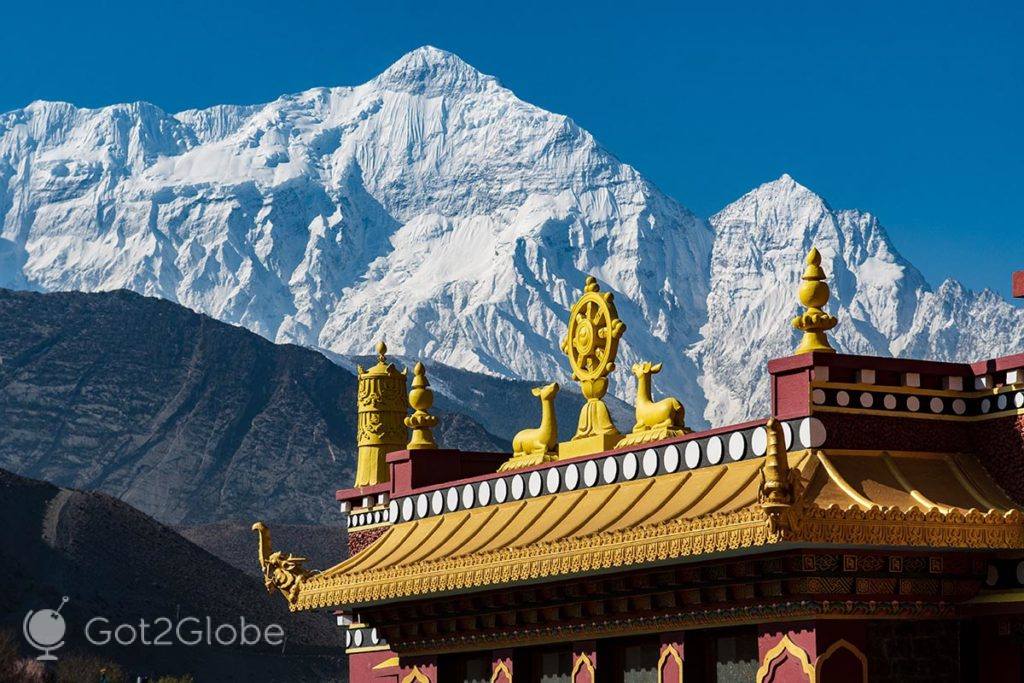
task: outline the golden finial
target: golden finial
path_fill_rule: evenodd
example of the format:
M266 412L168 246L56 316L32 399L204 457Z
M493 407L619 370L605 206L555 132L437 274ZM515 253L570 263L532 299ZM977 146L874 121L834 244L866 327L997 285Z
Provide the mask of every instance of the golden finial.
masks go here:
M611 292L601 292L595 277L588 276L585 282L584 292L571 308L566 338L562 341L562 350L567 355L573 372L572 377L580 383L582 391L587 400L580 414L577 431L572 439L559 445L559 457L570 457L603 451L614 447L621 436L611 419L607 406L602 400L608 389L607 375L614 370L618 343L626 327L618 317Z
M774 533L779 533L790 527L788 512L794 502L796 485L793 474L789 467L788 456L782 424L772 416L765 424L766 438L766 451L762 471L762 480L759 492L759 500L768 517L770 529Z
M429 386L424 365L418 361L414 368L414 374L411 390L408 397L409 403L413 410L413 414L405 419L405 425L412 430L411 438L407 446L408 450L429 449L438 449L432 433L432 428L438 424L438 418L426 412L433 406L433 393Z
M815 351L824 352L834 352L825 333L837 324L837 319L822 310L829 299L830 290L825 280L825 274L820 265L822 256L813 246L806 258L807 265L798 292L799 301L806 309L804 313L793 318L792 323L793 327L804 332L803 338L794 353L799 354Z
M406 371L397 369L386 357L387 346L381 341L376 347L378 363L368 369L358 366L358 392L357 403L358 417L357 432L358 454L355 487L376 485L390 480L385 457L387 453L405 448L408 436L404 423L407 413L406 390Z
M792 497L789 488L789 477L788 456L785 445L785 439L781 423L773 417L767 421L764 427L766 431L766 446L765 461L763 467L763 476L762 493L765 504L770 505L787 505L792 503Z

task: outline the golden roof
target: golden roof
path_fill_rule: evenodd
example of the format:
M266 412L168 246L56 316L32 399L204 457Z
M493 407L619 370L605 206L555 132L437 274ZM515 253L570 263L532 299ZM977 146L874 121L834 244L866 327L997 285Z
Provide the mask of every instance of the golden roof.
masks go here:
M689 559L740 549L787 547L797 544L966 548L1024 548L1024 516L971 458L954 454L824 451L808 449L788 454L794 502L784 507L765 505L764 486L767 459L755 459L491 505L395 524L368 548L335 567L304 580L291 608L304 609L395 600Z

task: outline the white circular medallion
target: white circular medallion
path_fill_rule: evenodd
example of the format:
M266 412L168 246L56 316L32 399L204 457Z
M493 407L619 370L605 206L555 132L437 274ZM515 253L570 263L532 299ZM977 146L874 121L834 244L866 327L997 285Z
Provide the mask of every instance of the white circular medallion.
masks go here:
M370 637L371 643L375 645L379 643L379 635L377 629L373 628L370 632Z
M583 471L583 482L586 487L592 487L597 483L599 474L599 469L595 461L590 460L585 463Z
M346 647L351 647L352 645L352 631L348 630L347 630L345 634Z
M826 435L826 430L824 425L817 417L811 417L803 419L800 423L798 435L803 448L819 448L825 443Z
M613 483L616 479L618 471L618 464L614 457L606 457L602 464L602 478L605 483Z
M1024 393L1017 392L1014 396L1014 403L1015 407L1019 408L1024 407Z
M964 400L958 398L953 401L952 406L954 412L958 415L963 415L966 411L966 404Z
M464 508L469 508L473 507L475 496L475 492L472 485L467 485L463 487L462 494L462 504Z
M447 490L446 497L446 507L449 512L453 512L457 510L459 506L459 496L457 488L451 488Z
M982 413L988 413L991 408L991 403L990 399L986 398L981 401L980 408Z
M934 413L941 413L944 407L944 404L941 398L937 397L933 397L930 401L929 406L930 410Z
M821 389L814 389L812 392L812 400L814 404L819 405L823 405L826 400L826 396L825 392Z
M525 482L522 476L517 474L511 479L511 495L514 500L521 500L525 492Z
M1006 394L1000 394L997 399L997 407L1000 411L1006 409L1008 402Z
M915 396L908 396L906 400L907 409L913 412L917 412L920 408L920 400Z
M418 517L422 518L427 516L429 509L429 500L426 494L420 494L416 500L416 512Z
M762 456L766 453L767 447L767 431L765 427L761 426L756 428L751 435L751 447L752 453L756 456Z
M634 479L636 477L638 469L638 463L636 453L628 453L624 458L622 464L622 474L625 479L630 480Z
M480 484L477 495L480 506L485 506L489 504L491 491L489 482L485 481Z
M791 427L788 422L781 422L781 425L784 437L784 443L787 450L792 448L793 444L793 432Z
M560 484L560 474L557 468L552 467L552 468L548 470L546 477L546 489L548 493L555 493L559 490Z
M503 503L507 500L508 492L508 485L505 479L497 479L494 484L494 492L495 502L499 504Z
M399 509L399 505L397 500L392 500L389 505L389 516L390 520L394 521L398 520Z
M713 465L717 464L721 461L723 452L723 447L721 439L717 436L713 436L708 440L706 448L706 454L708 462Z
M579 483L579 467L575 464L571 464L565 469L564 476L564 484L567 490L575 490Z
M845 391L839 390L836 395L836 401L839 406L844 407L848 405L850 400L849 394Z
M536 496L540 495L542 488L542 477L540 473L534 470L529 476L528 483L527 485L530 496Z
M642 460L642 466L643 474L648 477L653 476L657 472L658 464L658 457L657 452L653 449L647 449L643 455Z
M699 442L696 439L687 443L684 453L685 463L688 469L694 469L700 465L701 453Z
M874 398L872 394L868 392L862 392L859 397L860 405L864 408L871 408L873 404Z
M680 462L680 456L678 448L674 445L668 445L663 452L663 458L665 470L670 473L675 472L678 470Z
M363 640L363 633L361 629L354 631L353 642L354 647L361 647Z
M404 521L408 521L412 519L413 515L413 511L414 505L413 501L411 497L406 497L402 502L402 516Z
M895 396L891 394L886 394L883 400L883 404L886 409L891 410L895 409L897 404L897 400Z
M444 508L444 495L441 490L435 490L431 497L431 509L433 514L439 514L443 512Z
M735 461L741 460L745 452L746 446L745 440L741 432L734 432L730 437L728 443L728 449L729 457Z

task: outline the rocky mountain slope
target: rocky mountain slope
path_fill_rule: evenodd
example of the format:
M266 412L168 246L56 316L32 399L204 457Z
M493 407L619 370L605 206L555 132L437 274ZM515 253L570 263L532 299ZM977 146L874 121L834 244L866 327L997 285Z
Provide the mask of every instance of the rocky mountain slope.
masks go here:
M172 303L127 292L41 294L0 289L0 467L62 485L104 491L169 524L193 525L232 520L338 524L340 520L332 492L352 483L355 460L355 377L317 352L296 346L276 345L244 329L216 321ZM438 437L445 445L473 450L496 450L504 444L471 419L442 411Z
M382 335L394 352L502 378L567 380L567 365L558 347L568 309L589 273L613 291L628 327L612 392L630 401L634 386L627 367L639 358L665 361L655 389L680 395L694 424L737 420L765 413L762 360L793 348L787 321L796 309L793 291L803 255L814 241L826 255L843 321L836 334L842 349L965 359L1020 350L1021 312L989 293L974 294L951 282L934 289L896 252L875 217L856 211L834 211L819 197L786 176L753 191L706 222L691 214L567 118L532 106L450 53L425 46L406 55L378 77L358 87L316 88L257 106L221 106L171 115L143 102L89 110L43 101L0 116L0 285L47 290L104 290L122 287L165 298L280 341L323 348L342 356L366 353Z
M5 573L4 591L0 595L0 628L16 632L20 644L21 621L28 610L57 607L65 595L69 601L60 611L67 625L64 647L56 653L61 657L88 655L119 664L127 671L147 676L191 673L201 680L235 681L326 680L344 666L340 632L327 614L291 614L279 596L268 596L260 579L233 568L132 507L106 495L60 488L0 471L0 557ZM212 624L239 624L240 617L262 627L276 622L285 631L286 647L219 647L90 645L83 632L89 619L105 616L112 627L125 623L137 626L142 618L152 624L161 617L174 621L187 616L212 619ZM149 639L163 629L159 621L146 632ZM255 541L251 530L247 535L255 559ZM194 625L186 621L184 633L189 634ZM38 654L25 646L24 656Z

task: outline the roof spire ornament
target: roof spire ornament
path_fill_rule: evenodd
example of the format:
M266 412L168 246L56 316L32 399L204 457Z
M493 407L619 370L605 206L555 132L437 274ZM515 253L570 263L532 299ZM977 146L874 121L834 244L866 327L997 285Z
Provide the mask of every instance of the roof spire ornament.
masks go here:
M411 438L406 447L410 450L434 450L438 448L432 433L432 428L438 424L438 418L428 413L433 404L434 397L426 376L425 368L422 362L417 362L414 368L414 376L412 382L412 388L408 395L409 405L414 410L413 414L405 418L404 424L412 430Z
M783 533L792 526L789 513L797 492L799 473L790 469L782 424L774 417L770 417L764 426L766 434L766 451L761 473L762 477L759 493L759 502L767 515L770 531L776 534Z
M358 454L355 487L376 485L390 480L385 458L386 454L406 447L407 437L404 421L407 412L406 393L406 370L399 371L394 364L388 362L386 357L387 347L382 340L376 347L378 363L367 370L358 365L358 392L357 401L358 417L357 432Z
M793 327L804 332L803 337L794 354L801 354L814 351L835 353L834 349L830 344L825 333L837 324L838 320L822 309L829 300L830 290L825 278L824 270L820 266L821 256L816 248L812 247L806 258L807 266L801 278L803 281L799 287L798 294L800 302L806 309L802 314L793 318L792 323Z
M582 392L587 400L580 413L577 432L570 441L559 444L559 457L564 458L599 452L613 448L621 437L611 418L608 408L602 400L608 389L607 375L614 370L618 343L626 327L618 317L611 292L601 292L596 279L588 275L583 294L575 303L570 312L567 334L562 343L562 350L568 356L573 373L572 378L580 383Z

